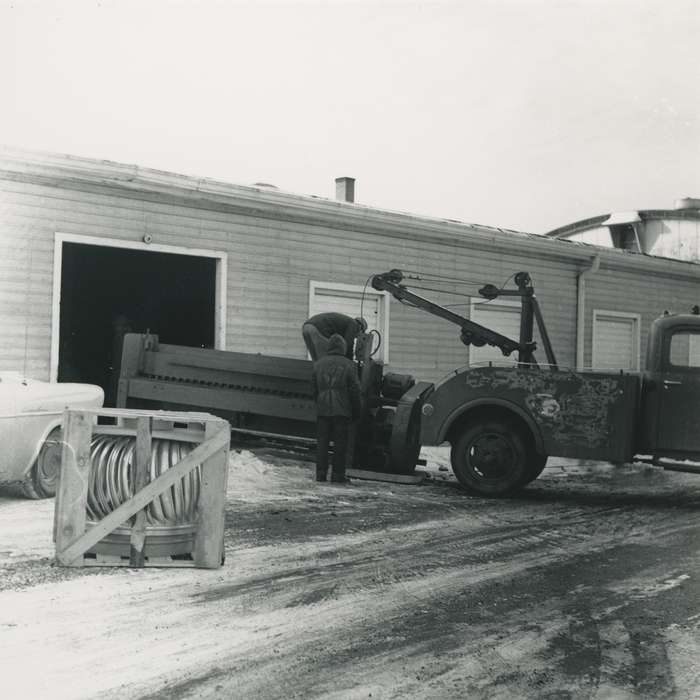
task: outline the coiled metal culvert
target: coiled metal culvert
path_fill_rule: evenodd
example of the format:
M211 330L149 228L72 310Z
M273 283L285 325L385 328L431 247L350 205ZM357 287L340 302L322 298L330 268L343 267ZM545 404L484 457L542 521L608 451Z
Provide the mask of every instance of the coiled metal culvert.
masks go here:
M135 437L106 434L94 436L91 445L91 469L88 487L87 508L88 521L98 522L134 495L135 471ZM153 500L146 508L146 519L148 527L193 525L200 489L200 471L198 466L182 479ZM191 443L180 441L154 438L152 442L150 469L150 481L154 480L189 454L195 446Z

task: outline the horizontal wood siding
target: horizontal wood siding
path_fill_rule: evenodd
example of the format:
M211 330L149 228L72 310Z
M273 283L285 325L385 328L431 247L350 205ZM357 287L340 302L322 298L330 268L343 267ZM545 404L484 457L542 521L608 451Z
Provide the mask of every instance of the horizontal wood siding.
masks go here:
M12 199L0 186L0 358L0 370L10 370L23 371L33 377L48 378L48 364L50 348L53 241L30 217L16 217Z
M220 251L228 254L227 323L227 349L304 358L306 353L299 330L309 311L309 280L364 285L369 276L395 267L418 272L426 276L447 276L472 281L471 287L420 281L415 284L444 290L420 292L425 296L450 305L459 313L468 314L469 299L448 292L475 294L485 282L500 286L517 271L526 270L531 274L557 357L561 365L573 366L575 357L577 262L543 256L536 241L532 241L532 254L492 253L481 248L467 234L452 241L423 242L328 226L303 224L191 206L153 195L129 196L26 183L18 180L0 180L0 347L3 369L16 369L45 380L49 374L54 236L56 232L135 242L149 234L155 244ZM460 343L458 327L392 300L390 306L390 370L413 373L419 379L436 380L468 361L468 350ZM644 274L626 273L622 297L619 283L621 275L603 270L588 283L596 304L616 295L621 309L646 313L644 295L648 282ZM682 300L685 309L693 284L667 281L657 284L657 299ZM587 321L587 352L590 360L590 320ZM618 309L607 303L596 308ZM588 303L588 319L595 305Z
M700 284L657 274L643 276L611 269L601 268L598 272L587 277L586 285L585 338L585 351L584 362L585 366L592 366L592 340L593 310L600 310L626 312L639 314L641 318L640 339L640 369L644 370L647 345L647 337L651 322L667 310L672 313L689 313L694 304L700 304Z

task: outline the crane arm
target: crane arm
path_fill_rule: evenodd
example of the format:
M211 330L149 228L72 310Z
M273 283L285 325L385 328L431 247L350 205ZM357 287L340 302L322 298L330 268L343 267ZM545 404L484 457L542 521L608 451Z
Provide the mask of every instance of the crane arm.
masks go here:
M392 270L388 272L376 275L372 279L372 287L379 291L387 291L398 300L412 305L459 326L461 330L461 340L466 345L472 344L478 346L482 346L486 344L499 348L506 357L516 350L521 357L527 356L531 359L523 361L534 362L533 352L535 348L535 342L520 343L468 319L446 308L410 291L402 283L404 274L399 270Z

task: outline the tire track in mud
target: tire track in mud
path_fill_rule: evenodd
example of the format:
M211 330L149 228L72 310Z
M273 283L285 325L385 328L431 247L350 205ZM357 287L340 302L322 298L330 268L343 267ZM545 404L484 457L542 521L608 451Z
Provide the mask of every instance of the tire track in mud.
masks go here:
M201 593L196 600L206 602L236 597L240 606L248 605L241 596L255 596L264 589L269 595L284 594L292 581L308 590L317 586L327 592L318 591L318 599L368 588L394 580L405 580L460 566L491 565L506 565L517 557L525 562L530 553L538 558L555 555L568 556L572 551L600 549L621 538L631 541L644 540L653 529L655 539L689 525L663 520L662 524L649 519L649 515L626 506L588 510L571 510L563 513L556 520L542 519L524 524L492 525L496 517L477 518L476 522L460 517L335 537L328 543L328 538L317 538L315 547L307 547L306 558L300 563L297 556L288 564L283 550L272 553L268 563L273 570L263 575ZM313 592L306 593L298 598L301 605ZM235 560L236 550L227 550L227 556Z
M581 569L576 561L560 564L572 569L561 590L551 590L546 601L538 600L539 582L528 569L508 581L512 589L497 592L507 604L491 608L494 592L485 581L459 586L443 585L432 591L426 586L414 586L398 601L390 594L387 601L368 603L363 611L352 610L353 601L338 601L324 610L312 605L308 612L304 634L286 632L275 643L282 651L277 657L258 648L250 648L251 669L242 670L238 656L235 682L224 672L217 672L215 690L203 674L196 697L216 697L234 685L240 697L282 698L333 697L333 690L359 697L358 678L373 678L374 697L579 698L594 697L599 688L608 697L673 697L675 692L671 670L658 661L663 658L663 626L674 619L685 619L687 611L677 611L652 624L646 616L640 623L635 605L646 608L651 600L630 601L622 594L605 591L605 583L589 592L586 587L597 579L591 566L578 594L585 597L583 608L566 604L569 582ZM607 553L607 577L615 581L614 563L620 559L640 562L637 547L629 547L625 557L619 549ZM665 604L676 589L652 584L647 588L655 604ZM191 697L172 685L173 697ZM285 681L278 680L282 668ZM688 543L677 543L680 550Z
M673 599L678 589L665 586L648 586L649 598L633 600L605 589L605 576L601 584L590 566L586 585L597 585L593 592L579 591L584 606L567 605L567 590L550 590L546 601L538 600L537 591L547 591L527 569L508 583L515 590L498 590L506 603L490 607L495 593L484 584L465 588L455 594L443 590L427 611L413 610L383 617L378 622L381 633L365 629L365 634L350 634L353 644L323 663L336 669L335 683L341 675L337 664L345 664L348 687L352 686L352 659L379 660L375 669L381 676L381 666L399 666L402 670L425 667L426 659L445 659L433 669L433 682L425 674L386 697L512 697L525 698L556 697L589 698L601 690L601 697L635 697L659 698L676 697L674 678L665 649L664 627L687 618L689 612L697 613L697 603L690 609L678 608ZM608 566L607 576L615 581L615 562L639 561L637 547L628 547L625 553L618 547L605 554ZM576 561L560 565L571 570L567 578L580 577L581 563ZM472 667L467 674L459 667L471 660ZM649 614L648 606L658 606L659 614ZM658 571L644 575L658 577ZM639 574L632 566L628 573Z
M226 601L244 605L252 614L269 606L302 607L308 618L305 634L290 642L292 652L260 664L255 674L236 680L237 686L262 697L325 697L343 678L350 689L357 681L351 670L359 661L369 674L382 679L385 665L389 670L384 691L404 678L396 697L463 697L467 688L471 697L536 697L593 697L598 686L650 697L672 697L675 692L671 667L663 664L664 638L647 625L604 618L605 607L627 605L627 597L605 587L620 578L620 561L628 562L624 575L641 575L662 549L668 553L671 541L681 540L677 554L692 550L696 526L687 522L686 512L644 512L628 505L569 511L554 520L543 519L524 525L513 523L493 529L480 518L475 525L458 518L383 531L381 542L373 543L373 532L336 538L332 545L322 538L317 553L308 552L301 565L290 569L284 555L271 563L278 573L236 587L219 586L196 597L201 601ZM503 656L519 658L512 643L504 648L503 633L523 634L523 613L550 621L545 625L533 622L542 644L525 643L519 654L528 661L512 671ZM300 680L276 689L260 679L282 666ZM577 596L586 596L591 613L561 613L569 594L578 588ZM471 674L461 674L466 645L485 650ZM361 610L351 611L355 599L372 596L374 603ZM289 575L305 589L301 595L288 594ZM416 685L404 683L417 663ZM621 623L625 632L623 650L617 630ZM226 673L217 677L219 686L226 687ZM344 643L336 638L341 620ZM425 663L437 654L446 661ZM316 679L313 690L308 687L309 675ZM541 601L541 592L548 590L546 604ZM586 653L574 663L583 645ZM539 648L540 659L531 658ZM555 672L548 670L555 658ZM266 601L257 598L264 590Z

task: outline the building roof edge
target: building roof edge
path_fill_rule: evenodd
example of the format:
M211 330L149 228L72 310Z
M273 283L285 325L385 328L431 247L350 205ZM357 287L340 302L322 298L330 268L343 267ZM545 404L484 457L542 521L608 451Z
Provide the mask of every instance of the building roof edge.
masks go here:
M79 189L105 188L123 196L139 193L175 197L196 206L224 207L229 210L281 220L287 219L312 225L321 225L431 242L470 243L501 252L517 250L531 256L543 256L584 264L599 254L604 265L620 269L648 269L650 263L656 270L700 280L700 264L628 252L555 237L553 233L569 229L573 224L542 235L433 217L421 216L308 195L301 195L264 187L237 185L218 180L174 173L104 160L0 146L0 178L22 180L48 185ZM606 220L608 214L583 221L590 222Z

